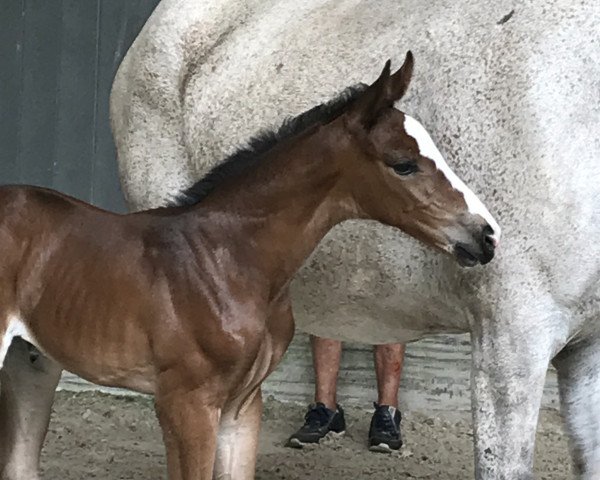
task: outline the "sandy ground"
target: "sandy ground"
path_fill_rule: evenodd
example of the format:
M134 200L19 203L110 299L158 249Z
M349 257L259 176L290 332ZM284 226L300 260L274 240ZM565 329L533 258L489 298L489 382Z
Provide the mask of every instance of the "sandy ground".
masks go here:
M466 480L472 477L472 436L468 418L457 416L453 420L441 419L420 414L407 414L402 424L406 443L401 452L389 455L367 452L365 445L370 415L369 411L350 408L346 409L348 429L346 436L340 439L330 440L315 448L296 450L284 448L283 444L290 433L301 424L305 407L285 405L268 399L265 404L264 419L256 479L268 480L283 479L413 479ZM166 479L166 470L160 431L149 400L145 398L131 397L121 398L95 393L79 393L59 392L42 461L43 478L47 480L102 479ZM571 479L567 446L560 419L556 412L543 412L538 433L536 464L537 478L549 480Z

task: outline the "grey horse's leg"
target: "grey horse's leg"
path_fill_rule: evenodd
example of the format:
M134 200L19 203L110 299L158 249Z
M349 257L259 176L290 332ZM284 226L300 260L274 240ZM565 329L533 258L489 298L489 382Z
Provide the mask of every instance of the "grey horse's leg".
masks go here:
M38 474L40 453L47 430L55 391L61 372L60 366L32 349L27 342L15 337L5 359L3 368L0 372L0 479L5 480L34 480L39 478Z
M596 338L568 346L555 358L554 363L558 371L559 389L562 412L570 438L570 445L575 471L580 479L591 480L600 478L600 339Z
M510 332L497 325L472 334L472 405L474 424L475 456L475 476L477 480L533 480L533 464L535 433L547 369L552 355L548 347L540 344L531 332Z

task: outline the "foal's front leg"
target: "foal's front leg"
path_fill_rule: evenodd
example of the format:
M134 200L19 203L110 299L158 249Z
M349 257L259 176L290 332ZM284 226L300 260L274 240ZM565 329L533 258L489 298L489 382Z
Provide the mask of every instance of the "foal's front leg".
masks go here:
M211 405L207 400L207 389L199 388L192 390L180 388L172 390L161 389L160 385L155 398L155 404L158 418L162 429L167 451L167 465L169 480L212 480L216 448L218 427L221 411L219 407Z
M258 437L260 428L262 408L262 398L260 388L253 395L253 397L236 418L237 408L223 413L219 429L217 451L214 475L214 480L254 480L258 445Z
M477 480L532 480L535 433L545 378L551 354L550 349L531 335L524 332L511 332L508 325L505 330L501 328L491 328L472 334L472 408L474 423L475 457L475 476Z
M20 338L15 338L10 347L0 374L0 479L5 480L33 480L38 478L40 452L47 431L55 390L61 374L60 365L36 352L33 356L28 343Z

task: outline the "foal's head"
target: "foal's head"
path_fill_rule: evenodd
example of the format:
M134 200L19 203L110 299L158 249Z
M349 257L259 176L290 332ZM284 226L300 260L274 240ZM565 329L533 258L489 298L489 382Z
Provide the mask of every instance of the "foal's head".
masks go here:
M360 214L399 228L428 244L454 255L461 265L472 266L489 262L493 257L500 235L500 228L483 204L454 173L446 163L427 132L417 120L394 108L394 103L404 95L410 82L414 63L412 54L408 52L403 66L394 74L390 74L390 61L387 62L380 77L361 94L334 123L344 129L345 147L338 156L344 189L349 192Z

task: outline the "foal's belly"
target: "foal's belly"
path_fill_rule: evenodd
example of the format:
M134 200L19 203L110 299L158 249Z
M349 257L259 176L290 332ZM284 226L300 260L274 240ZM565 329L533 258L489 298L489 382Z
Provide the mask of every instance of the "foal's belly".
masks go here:
M47 352L41 344L39 349L57 362L66 370L90 382L103 386L129 389L140 393L151 394L155 392L156 377L153 365L145 362L124 362L120 365L116 365L106 362L103 358L95 356L86 357L85 353L66 350L57 351L53 349Z
M100 357L86 357L84 353L65 350L57 351L53 349L48 351L41 345L36 345L40 350L58 363L66 370L90 382L103 386L129 389L140 393L151 394L155 392L156 377L153 365L145 362L125 363L118 365L109 364Z
M93 320L77 324L77 328L48 328L35 322L30 323L28 328L31 334L28 340L46 355L61 365L64 369L93 383L105 386L130 389L142 393L152 394L155 390L156 376L147 339L143 333L133 327L124 320L120 322L121 328L111 322L97 322Z
M123 388L146 394L155 394L156 377L154 368L150 365L133 366L133 367L122 366L118 368L111 369L106 367L100 370L93 368L89 368L79 363L71 368L69 365L63 365L64 369L85 379L93 383L109 387Z

